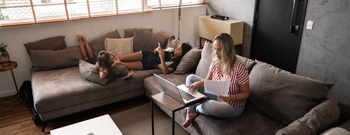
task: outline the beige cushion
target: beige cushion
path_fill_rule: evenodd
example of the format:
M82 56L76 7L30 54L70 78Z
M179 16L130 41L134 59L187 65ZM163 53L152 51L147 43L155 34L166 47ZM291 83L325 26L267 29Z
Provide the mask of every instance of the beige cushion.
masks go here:
M98 52L102 50L106 50L105 49L104 43L106 38L121 38L117 30L117 29L113 31L103 35L97 38L96 38L89 42L89 44L91 47L96 57L97 55L98 57Z
M105 47L107 51L113 53L115 55L125 55L133 53L133 37L129 38L123 38L119 39L115 38L106 38L105 41Z
M199 61L201 57L201 50L200 50L196 48L195 48L193 49L192 49L184 55L179 64L174 72L176 74L184 74L189 72L196 67L199 62Z
M314 135L319 134L333 126L335 124L337 124L340 114L340 110L338 106L337 107L338 101L336 98L331 98L315 107L302 117L290 124L286 127L280 130L275 134L278 135Z
M33 65L33 69L35 72L38 71L48 70L55 69L64 68L74 66L78 66L79 64L79 60L83 59L82 58L81 54L80 49L79 47L72 47L70 48L56 51L52 50L30 50L31 58Z
M213 47L212 43L206 41L204 44L204 46L201 54L201 58L197 67L195 74L202 78L206 78L208 74L210 65L213 57L212 56L213 51Z
M322 133L321 135L350 135L350 132L343 128L339 127L333 127L335 128L330 128L330 129Z
M148 31L149 32L153 32L152 28L131 28L129 29L124 29L124 38L129 38L134 36L135 29L140 30Z
M159 42L163 49L164 44L166 40L162 37L151 32L137 29L135 29L134 38L134 45L133 50L134 52L141 51L152 51L156 48L158 47L158 42Z
M284 70L278 68L266 63L262 62L256 60L256 63L251 72L249 77L250 79L250 96L247 101L247 104L254 109L261 112L266 114L282 122L285 124L289 124L297 119L302 117L306 113L314 107L322 102L334 84L332 83L326 83L302 76L296 75Z
M66 46L65 37L63 36L58 36L56 37L52 37L44 39L37 41L24 44L24 45L26 48L27 53L31 56L30 51L31 50L59 50L68 48Z

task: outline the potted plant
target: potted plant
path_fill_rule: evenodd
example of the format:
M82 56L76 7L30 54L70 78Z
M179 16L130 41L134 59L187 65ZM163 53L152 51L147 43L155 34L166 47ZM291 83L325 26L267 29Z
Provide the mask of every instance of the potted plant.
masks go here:
M4 43L1 43L0 46L0 64L3 63L11 62L10 61L9 53L6 51L7 44L6 46Z

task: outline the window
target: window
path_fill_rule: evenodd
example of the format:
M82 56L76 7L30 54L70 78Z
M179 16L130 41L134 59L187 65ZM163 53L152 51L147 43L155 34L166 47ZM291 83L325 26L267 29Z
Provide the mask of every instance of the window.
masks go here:
M182 5L200 4L200 0L133 0L0 0L0 26L7 26L28 24L60 21L75 20L85 18L105 16L126 14L135 13L139 13L150 12L154 8L167 7L178 6L180 1Z

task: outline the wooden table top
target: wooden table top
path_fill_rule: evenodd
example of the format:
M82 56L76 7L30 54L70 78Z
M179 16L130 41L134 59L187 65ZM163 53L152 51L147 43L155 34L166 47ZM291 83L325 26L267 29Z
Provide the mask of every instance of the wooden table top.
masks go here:
M185 106L185 105L181 103L175 99L166 94L167 93L162 92L151 96L153 100L160 103L170 110L172 111Z
M17 62L13 61L9 62L3 63L0 64L0 72L5 71L11 70L17 67Z

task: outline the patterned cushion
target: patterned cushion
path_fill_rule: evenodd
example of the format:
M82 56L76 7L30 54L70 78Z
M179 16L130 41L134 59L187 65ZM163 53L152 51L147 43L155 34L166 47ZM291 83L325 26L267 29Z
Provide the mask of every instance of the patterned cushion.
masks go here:
M114 54L115 55L125 55L133 53L133 37L129 38L124 38L120 39L114 38L106 38L105 43L104 42L106 50Z

